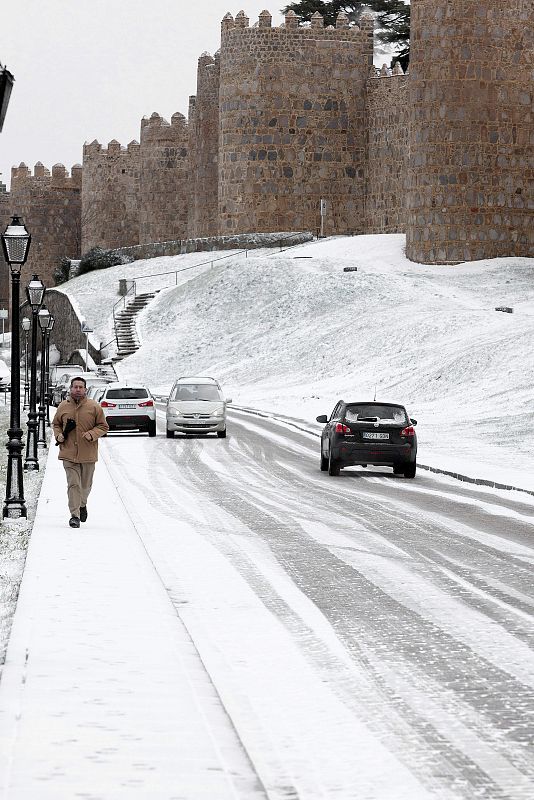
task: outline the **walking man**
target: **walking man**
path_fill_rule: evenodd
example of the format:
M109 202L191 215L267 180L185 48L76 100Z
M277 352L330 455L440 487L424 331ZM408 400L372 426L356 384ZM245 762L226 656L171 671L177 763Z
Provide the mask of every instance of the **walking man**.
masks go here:
M70 396L58 406L52 425L56 442L59 446L59 458L63 463L67 478L68 503L71 516L69 522L71 528L80 528L80 522L87 521L87 500L92 486L95 464L98 459L98 438L104 435L109 429L100 404L86 397L86 380L81 377L73 377L70 383Z

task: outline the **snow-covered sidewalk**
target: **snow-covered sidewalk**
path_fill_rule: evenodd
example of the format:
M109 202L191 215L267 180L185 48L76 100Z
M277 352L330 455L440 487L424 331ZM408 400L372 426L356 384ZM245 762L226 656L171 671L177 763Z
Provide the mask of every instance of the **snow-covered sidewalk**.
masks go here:
M69 529L64 472L52 447L46 470L0 688L0 796L6 800L71 800L76 797L106 800L124 798L223 800L236 797L259 798L264 796L211 681L144 548L102 458L97 466L94 488L88 504L89 520L78 530Z

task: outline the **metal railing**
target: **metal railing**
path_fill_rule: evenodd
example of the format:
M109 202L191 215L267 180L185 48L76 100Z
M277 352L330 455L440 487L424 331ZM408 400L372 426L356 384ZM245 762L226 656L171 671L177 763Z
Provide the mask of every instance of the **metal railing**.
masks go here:
M244 248L232 251L226 255L204 260L193 265L176 270L158 273L150 273L149 275L137 276L131 279L134 283L134 290L137 281L147 278L159 277L167 275L175 275L175 285L178 285L178 275L179 273L210 264L211 266L215 263L229 258L243 256L247 259L249 250L260 249L267 249L261 248ZM291 245L287 246L287 242L303 235L303 231L300 231L281 238L280 238L275 246L278 247L278 253L299 245L303 242L298 242Z
M170 275L175 275L174 285L178 286L178 275L183 272L191 270L208 264L212 267L217 262L231 258L243 256L247 259L249 250L260 249L267 249L259 247L257 248L244 248L232 251L225 255L215 258L207 259L180 269L144 275L140 275L127 279L133 283L125 294L115 303L112 310L114 334L114 338L99 349L103 350L115 341L118 351L119 347L117 325L117 309L122 303L122 310L126 308L128 297L135 298L137 293L137 285L141 280L155 278ZM293 233L279 239L276 245L279 253L298 246L304 243L300 241L288 246L287 242L303 235L303 231Z

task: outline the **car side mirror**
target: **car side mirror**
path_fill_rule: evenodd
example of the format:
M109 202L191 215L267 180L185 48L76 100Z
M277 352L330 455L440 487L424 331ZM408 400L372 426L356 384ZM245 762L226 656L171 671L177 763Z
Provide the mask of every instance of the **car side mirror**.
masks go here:
M226 404L231 404L233 402L232 398L228 398L225 400Z
M414 426L418 425L417 424L417 420L413 419L410 419L411 424Z
M327 415L323 414L316 417L316 421L323 424L327 423L328 420Z

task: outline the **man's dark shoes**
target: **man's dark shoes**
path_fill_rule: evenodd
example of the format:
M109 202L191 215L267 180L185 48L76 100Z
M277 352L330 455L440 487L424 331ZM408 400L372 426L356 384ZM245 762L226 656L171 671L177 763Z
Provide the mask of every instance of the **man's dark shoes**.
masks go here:
M85 505L84 507L80 507L80 519L81 523L86 521L88 516L87 512L87 508Z
M73 516L72 515L69 521L69 526L72 528L79 528L80 526L80 518Z

